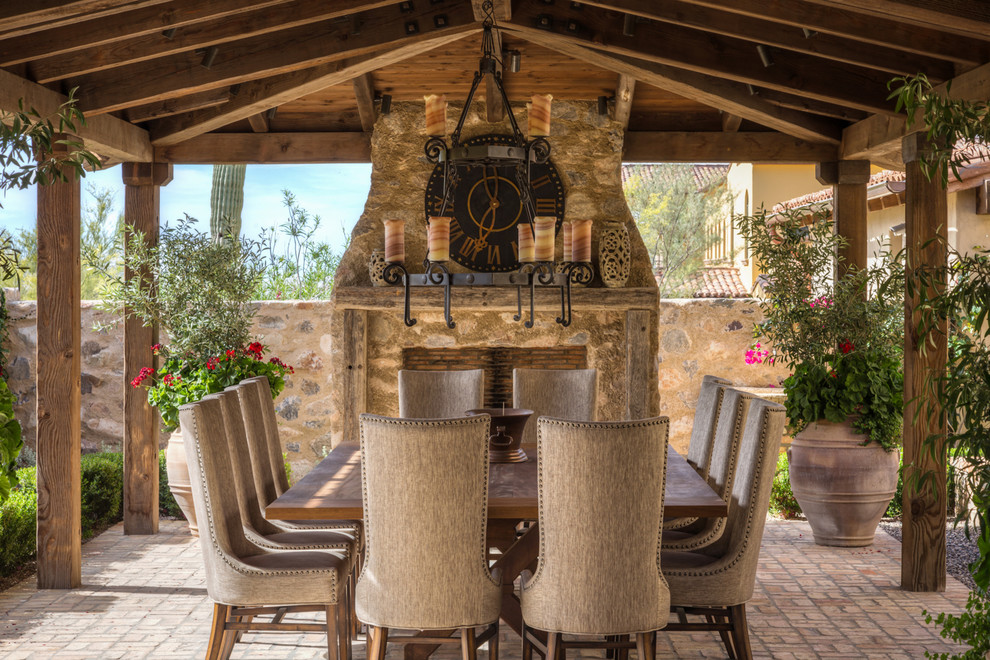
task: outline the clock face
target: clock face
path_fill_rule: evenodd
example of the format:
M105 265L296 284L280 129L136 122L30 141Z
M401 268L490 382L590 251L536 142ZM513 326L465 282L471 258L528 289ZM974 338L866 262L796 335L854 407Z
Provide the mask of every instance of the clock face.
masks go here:
M515 176L515 167L495 167L479 165L460 170L460 177L444 215L452 217L450 228L450 258L471 270L485 272L505 272L518 270L517 223L529 222ZM558 173L551 161L544 164L531 164L532 193L537 216L557 217L557 231L561 226L564 215L564 190ZM443 199L443 165L438 163L426 187L425 208L426 217L439 215ZM512 137L505 135L483 135L464 141L463 145L468 146L491 144L513 145Z

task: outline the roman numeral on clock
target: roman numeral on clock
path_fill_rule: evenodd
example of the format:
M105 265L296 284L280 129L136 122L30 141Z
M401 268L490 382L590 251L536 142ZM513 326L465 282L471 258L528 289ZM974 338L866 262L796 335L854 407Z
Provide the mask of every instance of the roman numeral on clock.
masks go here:
M542 188L542 187L550 184L551 180L549 175L545 175L533 181L532 180L531 184L534 189Z
M555 198L537 198L535 201L535 207L537 215L544 216L556 215L557 201Z

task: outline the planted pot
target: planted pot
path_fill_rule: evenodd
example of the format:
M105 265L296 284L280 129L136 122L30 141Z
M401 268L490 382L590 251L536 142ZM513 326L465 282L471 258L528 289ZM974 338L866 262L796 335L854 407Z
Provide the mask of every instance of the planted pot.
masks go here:
M876 527L896 491L899 461L899 451L888 452L875 443L865 444L868 437L855 431L850 420L837 424L822 420L808 426L796 435L788 450L789 472L792 490L811 526L815 541L818 545L855 547L873 544Z
M177 429L170 436L166 450L166 465L169 489L188 523L190 532L194 537L198 537L198 527L188 468L186 453L182 433Z

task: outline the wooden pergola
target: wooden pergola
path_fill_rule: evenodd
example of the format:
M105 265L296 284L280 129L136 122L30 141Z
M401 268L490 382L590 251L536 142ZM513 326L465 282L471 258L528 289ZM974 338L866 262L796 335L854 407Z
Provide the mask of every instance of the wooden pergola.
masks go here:
M626 127L624 158L630 162L815 162L823 183L834 185L837 230L850 238L848 262L866 263L866 187L870 163L907 170L906 240L914 263L945 263L944 245L927 240L946 233L946 192L921 174L919 159L927 147L919 123L909 130L888 101L886 83L893 76L922 72L958 99L986 99L990 94L990 3L963 0L609 0L588 2L496 0L493 9L503 31L500 50L520 54L520 71L501 70L510 99L551 92L556 98L594 100L604 96L607 110ZM124 163L125 216L154 240L158 226L158 190L170 180L172 163L317 163L370 161L370 134L383 100L420 100L425 92L464 98L476 65L483 12L480 0L34 0L0 5L0 110L15 110L20 98L44 114L53 112L73 87L88 119L78 136L109 164ZM38 580L40 587L69 588L80 584L80 389L79 182L38 188ZM913 590L942 590L945 585L945 467L918 452L923 438L941 430L906 411L903 457L944 476L934 497L905 489L902 587ZM156 533L158 513L157 417L140 392L125 386L125 533ZM905 349L906 401L920 394L925 373L945 367L945 342L922 353L909 330ZM154 331L129 321L125 326L125 384L139 366L151 363ZM487 94L489 119L499 120L500 106Z

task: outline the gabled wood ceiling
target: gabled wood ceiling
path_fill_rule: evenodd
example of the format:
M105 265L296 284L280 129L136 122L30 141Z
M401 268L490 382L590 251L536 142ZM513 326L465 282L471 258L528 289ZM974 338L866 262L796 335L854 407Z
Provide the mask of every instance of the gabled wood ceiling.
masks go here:
M158 158L205 162L245 158L252 160L361 160L367 158L367 136L384 93L395 101L418 100L426 93L444 93L457 100L466 94L480 51L481 0L412 0L408 2L347 0L36 0L0 4L0 109L11 109L20 96L45 109L73 88L91 121L87 137L113 160L147 159L153 146ZM666 159L708 159L721 149L726 159L744 156L739 150L769 159L861 157L897 164L895 139L904 129L887 98L886 82L893 76L923 72L936 84L961 76L962 93L986 94L990 77L990 1L958 0L608 0L581 3L558 0L497 0L495 10L502 32L502 51L519 51L522 70L503 73L509 99L523 101L538 91L562 99L610 98L610 112L628 124L630 153Z

